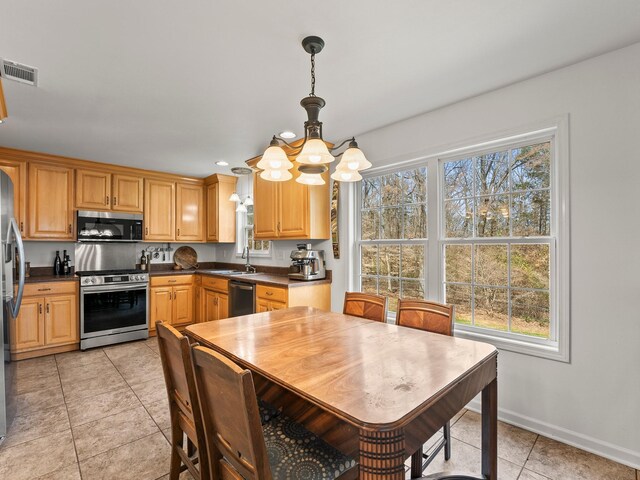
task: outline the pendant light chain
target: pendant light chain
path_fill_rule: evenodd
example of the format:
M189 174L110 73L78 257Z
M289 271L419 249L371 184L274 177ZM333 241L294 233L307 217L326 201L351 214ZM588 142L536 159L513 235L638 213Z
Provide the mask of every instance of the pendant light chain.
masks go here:
M315 96L315 49L312 48L311 59L311 91L310 96Z

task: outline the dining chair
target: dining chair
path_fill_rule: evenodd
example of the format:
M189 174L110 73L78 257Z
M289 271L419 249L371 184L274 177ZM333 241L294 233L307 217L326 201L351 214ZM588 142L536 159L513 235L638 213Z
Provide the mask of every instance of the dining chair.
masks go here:
M197 480L209 480L210 476L209 458L206 452L204 429L192 372L190 347L189 340L174 328L162 322L156 322L156 329L162 366L168 395L171 424L171 447L170 480L178 480L181 472L187 470ZM187 436L187 447L185 452L184 440Z
M193 365L197 394L202 408L204 429L208 444L209 461L215 478L246 480L278 480L302 478L309 479L357 479L358 471L355 461L339 452L300 425L282 414L261 427L254 385L251 372L241 368L229 359L207 347L192 347Z
M387 312L387 298L383 296L372 294L357 292L345 292L343 311L344 314L355 316L381 322L386 322Z
M399 299L395 321L397 325L450 336L453 335L454 315L454 306L430 301L409 299ZM445 460L449 460L451 455L451 443L450 424L448 420L443 428L443 438L431 447L428 452L424 453L422 447L412 455L412 462L411 472L412 478L418 477L431 462L439 451L444 448Z

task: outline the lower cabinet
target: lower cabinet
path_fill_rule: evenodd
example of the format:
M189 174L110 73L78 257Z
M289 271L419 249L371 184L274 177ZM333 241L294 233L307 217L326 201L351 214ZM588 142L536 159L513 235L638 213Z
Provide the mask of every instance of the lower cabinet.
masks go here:
M295 306L306 306L313 307L328 311L331 309L331 286L329 283L319 284L310 283L312 284L298 284L289 288L257 285L256 290L256 312L267 312Z
M181 327L194 322L194 275L173 275L169 276L152 277L150 285L150 333L155 335L156 327L155 329L156 322L161 321L170 324L175 327Z
M200 322L212 321L227 318L229 314L228 301L228 280L220 278L210 277L203 277L201 281L202 283L200 295L200 310L201 314L198 320Z
M26 285L23 299L18 317L12 320L11 331L11 353L16 360L77 349L79 342L79 331L77 281L67 282L39 283Z
M256 290L256 312L259 313L287 308L288 290L289 289L273 287L269 287L261 285L257 285Z

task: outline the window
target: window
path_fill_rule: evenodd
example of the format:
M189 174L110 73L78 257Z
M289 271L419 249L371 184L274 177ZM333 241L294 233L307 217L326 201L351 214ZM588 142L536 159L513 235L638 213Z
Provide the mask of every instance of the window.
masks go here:
M269 255L271 242L266 240L258 240L254 239L253 222L253 205L246 206L247 212L244 214L245 218L243 231L244 241L242 250L248 245L252 255L253 254Z
M563 161L559 160L558 136L565 134L564 122L554 127L437 155L406 163L402 170L389 168L364 178L358 196L359 225L358 236L359 257L356 270L361 291L389 296L390 319L394 318L398 298L426 298L455 304L455 335L489 341L502 348L568 361L568 229L567 225L568 183L565 152Z
M236 212L236 234L237 238L236 247L236 254L241 255L246 247L249 247L251 256L270 256L270 252L271 242L266 240L256 240L254 237L253 223L254 219L254 205L245 205L247 212ZM245 202L248 197L253 198L253 184L251 175L239 177L237 185L237 191L240 198Z

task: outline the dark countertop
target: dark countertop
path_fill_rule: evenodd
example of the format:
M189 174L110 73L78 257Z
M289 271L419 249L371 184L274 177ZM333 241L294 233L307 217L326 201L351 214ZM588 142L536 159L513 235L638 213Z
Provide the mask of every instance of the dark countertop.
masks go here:
M26 278L25 281L26 284L35 283L56 282L60 282L71 281L78 282L80 278L74 275L64 276L56 276L51 274L49 275L32 275Z
M247 275L228 275L215 273L205 270L187 269L189 270L160 270L154 271L153 267L149 273L150 277L157 276L186 275L191 274L195 274L241 281L247 283L290 288L305 286L331 283L331 279L328 275L326 279L306 281L291 279L286 275L259 272L255 274Z

